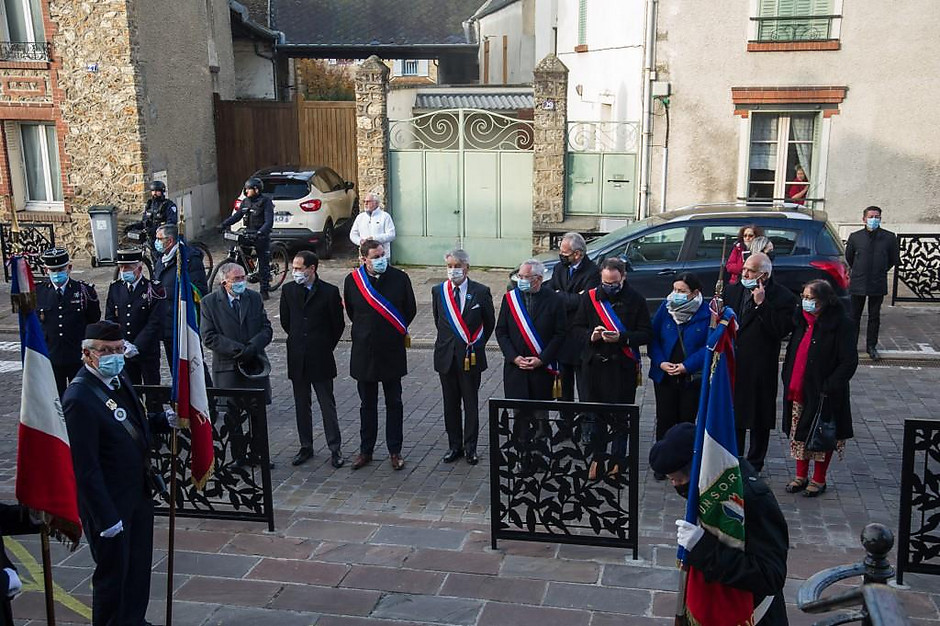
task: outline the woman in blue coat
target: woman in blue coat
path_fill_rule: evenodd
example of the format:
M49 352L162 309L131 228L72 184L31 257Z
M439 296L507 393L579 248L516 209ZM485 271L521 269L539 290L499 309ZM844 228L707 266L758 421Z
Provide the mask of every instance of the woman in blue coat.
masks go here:
M700 281L694 274L683 273L673 282L673 290L659 308L652 321L653 335L648 347L648 353L651 362L649 376L653 380L656 400L656 440L660 441L670 427L681 422L694 422L699 402L701 373L706 355L706 342L709 331L710 312L703 300ZM666 477L657 475L660 480Z

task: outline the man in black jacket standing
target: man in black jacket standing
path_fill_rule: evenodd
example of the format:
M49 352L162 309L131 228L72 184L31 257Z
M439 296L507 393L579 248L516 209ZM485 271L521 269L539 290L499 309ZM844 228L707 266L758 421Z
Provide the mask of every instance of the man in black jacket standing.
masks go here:
M485 346L495 327L495 314L490 288L469 279L469 256L463 249L454 249L443 257L447 267L447 280L432 288L432 312L437 334L434 347L434 369L439 373L442 389L445 427L448 435L449 449L442 459L444 463L452 463L465 454L468 464L478 464L477 445L479 426L478 396L482 373L487 367ZM461 421L461 404L465 418Z
M401 379L407 374L407 328L416 316L416 302L410 279L405 272L390 266L382 244L374 240L367 240L359 248L361 266L345 279L343 297L347 314L352 322L351 338L350 376L356 380L360 401L360 451L352 464L352 469L357 470L371 462L378 432L378 386L382 383L386 409L386 442L392 467L396 471L404 468L405 463L401 454L403 439L403 412Z
M851 268L849 292L852 300L852 316L859 331L866 298L868 302L868 318L866 338L866 351L873 360L879 359L877 347L880 324L880 313L883 300L887 292L887 272L897 264L899 255L897 239L894 233L881 228L882 209L876 206L868 206L863 213L865 228L852 233L847 242L845 253L846 261Z
M164 308L163 340L167 361L172 370L173 344L173 336L178 314L177 281L177 248L179 244L179 226L167 224L158 228L156 233L155 248L159 254L154 269L154 279L162 286L168 302ZM202 299L208 295L208 289L202 254L198 248L188 247L189 258L188 267L190 280L193 287L198 290Z
M562 236L559 252L559 264L554 267L552 277L545 285L557 294L564 304L567 322L567 333L558 356L561 376L561 401L571 401L575 400L575 387L577 386L579 399L584 402L586 393L580 378L581 364L581 356L585 343L585 334L572 332L575 317L584 295L588 290L598 287L601 280L599 267L586 256L586 244L584 239L578 232L568 232ZM564 422L559 424L564 436L568 437L571 433L573 414L563 413Z
M313 435L311 386L316 394L322 417L324 433L331 456L332 467L339 468L344 464L341 448L341 437L332 382L337 375L334 351L343 333L345 323L341 297L337 287L320 279L317 274L319 259L315 253L303 249L297 253L292 262L293 282L282 286L280 301L280 323L287 336L287 372L292 384L300 449L292 461L293 466L300 465L313 456Z
M271 232L273 228L274 212L273 202L269 197L262 195L263 187L263 182L260 178L252 177L244 184L244 192L245 198L241 200L237 210L220 225L220 230L224 230L239 220L243 220L244 234L252 239L258 259L258 273L262 300L269 300L269 288L270 276L269 265Z
M736 345L736 383L734 387L734 406L738 451L744 456L746 433L750 430L750 447L746 455L748 461L758 473L762 471L769 443L770 433L776 422L776 402L779 378L779 359L781 343L793 330L793 318L796 308L796 299L790 290L772 282L772 261L764 253L753 253L745 261L739 282L728 286L723 301L737 313L738 325Z

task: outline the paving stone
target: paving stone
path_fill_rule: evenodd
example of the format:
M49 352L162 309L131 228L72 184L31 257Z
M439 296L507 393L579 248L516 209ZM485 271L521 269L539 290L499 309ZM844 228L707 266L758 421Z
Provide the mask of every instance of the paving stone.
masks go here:
M276 583L235 579L230 579L199 577L193 577L182 586L174 595L176 599L218 604L232 604L242 606L265 606L283 586Z
M404 527L400 526L382 526L371 540L378 544L385 544L404 545L416 547L447 549L455 550L460 548L468 532L454 530Z
M284 530L284 535L292 537L302 537L324 541L361 542L368 540L375 532L378 527L372 524L364 524L344 522L330 522L306 519L296 521Z
M449 572L458 572L494 575L498 573L502 557L496 554L473 553L428 549L418 549L406 558L405 563L411 569L425 569Z
M331 615L323 615L315 626L427 626L426 623L422 623L410 621L391 620L379 619L373 617L367 618Z
M624 565L606 565L605 564L601 584L611 586L670 591L678 589L679 574L677 569L648 568Z
M272 608L333 614L360 616L365 616L370 614L381 596L377 591L294 585L287 585L271 604Z
M45 594L41 591L30 591L19 594L12 602L12 611L17 620L36 620L46 624ZM87 617L65 606L59 601L56 605L56 615L57 623L70 621L85 624L89 623L91 614L91 595L73 595L73 599L84 605L82 610L86 612Z
M174 573L235 578L241 578L261 559L251 556L216 554L176 551L174 565ZM156 566L156 571L167 572L167 564L164 560Z
M603 587L592 585L582 585L562 583L550 583L543 604L561 608L586 609L590 610L635 615L648 615L651 608L652 596L648 590L641 590Z
M490 602L486 604L478 622L477 626L519 626L523 625L554 626L587 626L591 620L591 612L581 611L551 608Z
M592 617L591 626L670 626L674 624L674 619L631 616L595 612Z
M225 553L264 556L279 558L306 559L310 557L316 548L320 545L318 541L292 537L283 537L267 535L245 534L238 534L222 547L221 552Z
M508 556L504 559L500 572L500 576L511 576L544 580L589 583L597 582L600 569L597 563L559 560L519 556Z
M541 604L547 588L548 582L527 579L450 573L439 595L460 597L475 598L524 604Z
M237 608L224 606L217 609L201 626L252 626L267 625L288 626L313 626L320 623L318 614L269 609Z
M209 616L220 607L215 604L207 604L199 602L187 602L174 599L173 606L173 624L180 625L202 625ZM165 597L163 602L151 601L147 612L146 619L153 624L166 624L166 605ZM57 612L57 626L65 626L60 620ZM82 622L85 626L89 622ZM243 608L240 610L248 610ZM47 623L43 620L43 624Z
M177 529L175 533L174 544L176 551L208 552L212 553L217 552L231 539L231 534L226 532L190 530ZM166 549L168 545L168 532L155 529L154 536L154 547L160 549Z
M413 550L406 546L356 544L340 544L324 542L315 550L313 557L318 560L354 564L389 566L401 566Z
M382 618L399 619L450 625L468 625L475 624L483 603L478 601L465 599L396 594L390 594L383 597L374 611L373 616Z
M632 551L614 548L597 546L585 546L569 544L561 544L558 548L558 557L563 559L580 560L592 560L605 563L623 563L632 559Z
M251 579L275 581L327 586L337 586L346 575L349 569L346 565L340 564L312 561L265 558L247 574L247 578Z
M357 565L352 567L341 583L343 587L366 589L413 594L435 594L441 587L445 577L444 573L422 571L411 569L400 569L371 566Z

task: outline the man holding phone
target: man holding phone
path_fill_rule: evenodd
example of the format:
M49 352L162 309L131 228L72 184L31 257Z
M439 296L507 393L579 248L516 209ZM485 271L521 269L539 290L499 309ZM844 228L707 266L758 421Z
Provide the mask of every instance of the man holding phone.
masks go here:
M736 344L736 377L734 389L734 404L738 451L758 472L762 470L769 443L770 432L776 421L776 402L779 374L779 359L782 340L790 334L794 326L793 316L796 306L796 298L790 290L775 283L772 278L772 261L764 253L752 253L744 263L740 281L728 287L725 293L725 303L736 312L739 325ZM751 431L750 446L745 456L744 450L747 429Z

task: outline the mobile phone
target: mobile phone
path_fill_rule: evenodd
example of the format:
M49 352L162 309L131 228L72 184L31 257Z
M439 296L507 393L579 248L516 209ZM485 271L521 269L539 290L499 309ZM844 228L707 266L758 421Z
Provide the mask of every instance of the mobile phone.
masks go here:
M612 337L618 334L617 331L604 330L603 332L602 330L602 335L606 337Z

